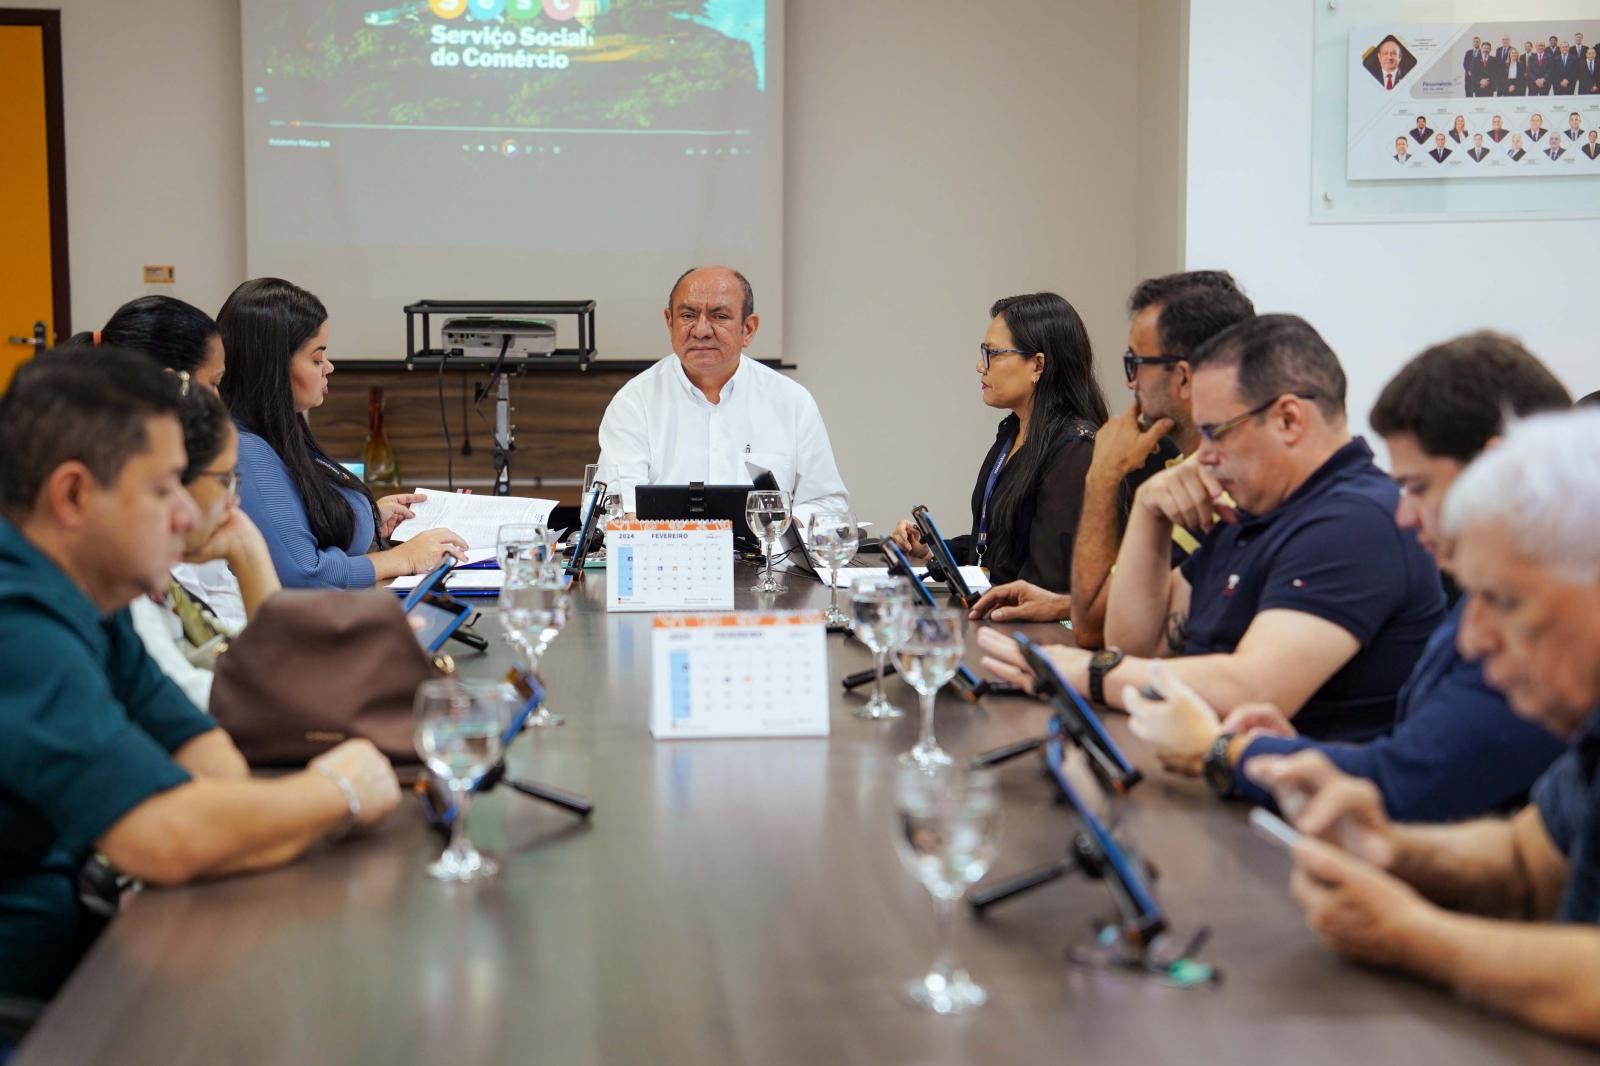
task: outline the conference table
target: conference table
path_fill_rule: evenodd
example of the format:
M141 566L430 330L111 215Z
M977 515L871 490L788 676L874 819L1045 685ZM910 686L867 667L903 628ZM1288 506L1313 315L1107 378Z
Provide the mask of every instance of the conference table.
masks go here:
M902 866L893 847L895 758L915 741L917 716L877 723L852 716L867 693L845 694L837 679L871 664L865 648L837 633L827 636L832 728L827 739L653 740L648 729L651 616L606 612L601 573L576 589L573 616L544 663L550 702L567 724L524 735L510 750L514 774L591 796L597 808L588 822L501 788L479 799L470 820L473 840L503 864L497 879L465 886L436 883L423 870L442 848L412 797L380 828L316 849L285 869L136 896L87 956L16 1057L17 1066L72 1063L383 1064L1203 1062L1312 1064L1361 1062L1559 1063L1584 1054L1419 983L1345 962L1322 947L1288 894L1289 855L1249 829L1241 807L1216 801L1201 782L1167 776L1114 713L1107 727L1148 777L1125 799L1119 832L1160 871L1155 889L1180 939L1205 924L1213 933L1201 956L1222 969L1221 983L1181 989L1126 970L1081 968L1066 957L1113 908L1104 884L1070 876L961 921L959 957L991 996L984 1008L945 1018L909 1006L899 988L933 961L937 926L930 897ZM1077 826L1033 755L1000 768L1006 834L991 879L1063 857ZM937 735L960 758L1044 732L1048 709L1028 697L939 696ZM755 572L741 564L735 582L740 608L820 609L828 592L812 579L791 572L785 594L747 593ZM488 611L489 652L457 659L464 677L496 677L511 660ZM1038 640L1071 642L1067 628L1026 626ZM888 692L911 713L916 695L893 678Z

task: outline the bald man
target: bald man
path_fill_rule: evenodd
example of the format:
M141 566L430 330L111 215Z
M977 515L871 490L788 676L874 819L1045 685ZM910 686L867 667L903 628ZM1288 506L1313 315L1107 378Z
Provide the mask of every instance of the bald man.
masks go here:
M759 329L752 288L741 273L725 266L690 269L674 283L664 315L674 353L622 386L608 407L599 429L600 465L629 513L636 512L635 489L639 484L751 484L753 467L771 472L798 512L846 510L848 499L818 407L806 388L744 354Z

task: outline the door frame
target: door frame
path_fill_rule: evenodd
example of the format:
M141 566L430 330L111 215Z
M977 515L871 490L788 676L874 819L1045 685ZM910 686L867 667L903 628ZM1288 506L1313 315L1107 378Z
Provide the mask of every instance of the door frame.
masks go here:
M42 31L46 126L52 269L52 312L54 337L49 338L52 346L72 335L69 263L62 54L59 10L0 8L0 26L38 26Z

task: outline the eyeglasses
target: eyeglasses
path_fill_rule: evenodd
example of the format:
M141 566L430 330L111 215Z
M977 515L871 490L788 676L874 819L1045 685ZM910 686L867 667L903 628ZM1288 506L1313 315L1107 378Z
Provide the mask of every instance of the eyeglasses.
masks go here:
M1141 356L1134 354L1131 348L1127 348L1123 356L1123 362L1126 378L1129 383L1134 382L1139 367L1143 365L1171 365L1182 361L1183 357L1171 355Z
M1006 354L1017 354L1023 356L1031 356L1036 353L1015 349L994 348L985 343L979 345L981 369L986 372L990 369L991 361L994 356Z
M1317 398L1315 393L1281 393L1231 419L1215 424L1200 424L1195 428L1206 442L1215 444L1226 434L1248 420L1265 412L1286 395L1291 395L1299 399L1309 401Z
M242 481L242 475L236 467L235 469L223 472L202 471L196 477L211 478L217 480L224 488L226 492L230 497L237 494L238 489Z

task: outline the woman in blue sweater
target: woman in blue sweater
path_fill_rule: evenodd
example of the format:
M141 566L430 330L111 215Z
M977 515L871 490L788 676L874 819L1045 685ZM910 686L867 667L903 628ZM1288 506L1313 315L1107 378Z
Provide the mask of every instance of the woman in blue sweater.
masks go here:
M447 554L464 559L466 544L449 530L431 530L392 548L375 545L411 514L407 505L420 498L401 494L375 500L361 481L333 460L318 446L305 415L325 401L333 362L327 357L328 315L316 296L282 279L264 278L244 282L228 299L216 319L227 354L228 370L220 390L239 426L238 463L242 508L262 531L284 587L364 588L395 577L426 572Z

